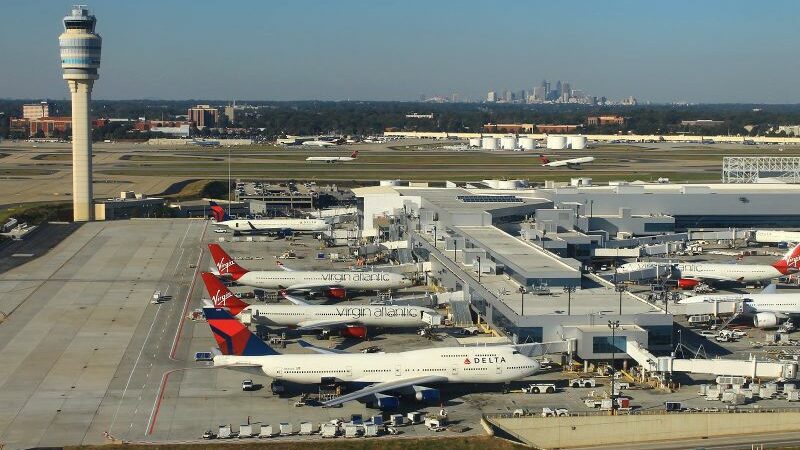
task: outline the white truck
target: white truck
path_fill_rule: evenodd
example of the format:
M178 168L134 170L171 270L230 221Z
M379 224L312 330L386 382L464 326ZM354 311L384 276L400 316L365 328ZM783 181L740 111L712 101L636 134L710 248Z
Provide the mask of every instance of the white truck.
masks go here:
M596 378L576 378L569 381L569 386L575 388L581 388L579 387L588 388L592 388L596 387L597 383Z
M569 411L565 408L557 408L543 407L542 410L542 417L562 417L569 416Z
M556 385L552 383L534 383L522 388L523 393L533 394L548 393L546 394L556 393L557 389Z

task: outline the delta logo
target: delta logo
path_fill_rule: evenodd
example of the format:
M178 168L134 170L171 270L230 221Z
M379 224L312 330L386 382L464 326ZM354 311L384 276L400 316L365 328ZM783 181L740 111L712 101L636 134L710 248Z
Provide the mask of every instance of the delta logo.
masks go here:
M505 363L506 361L505 357L499 356L485 356L483 357L473 357L471 361L470 358L465 358L464 362L465 366L473 363L478 364L490 364Z

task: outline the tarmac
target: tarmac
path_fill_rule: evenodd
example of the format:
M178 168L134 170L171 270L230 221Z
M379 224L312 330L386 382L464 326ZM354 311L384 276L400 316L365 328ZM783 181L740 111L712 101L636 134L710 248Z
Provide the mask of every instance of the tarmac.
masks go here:
M0 311L8 314L0 325L0 440L5 449L105 443L112 439L129 442L200 442L201 434L222 424L267 424L292 423L297 431L300 421L323 422L359 414L368 417L379 412L355 401L338 408L295 407L301 391L315 393L315 387L290 386L285 398L271 394L268 377L209 367L211 363L194 361L194 352L206 351L215 344L206 323L188 318L206 294L198 273L211 267L205 243L219 241L247 269L273 269L275 257L291 247L300 258L284 262L292 268L348 268L353 262L316 259L317 252L347 254L344 248L321 248L320 242L308 236L289 241L270 238L248 242L244 237L233 243L231 235L213 233L210 222L194 219L145 219L84 224L55 247L32 260L0 274ZM509 413L519 408L565 407L575 412L589 411L582 400L591 394L600 395L608 389L608 378L599 378L598 388L565 388L556 393L533 395L513 391L532 381L556 383L563 387L573 374L556 369L513 384L511 394L502 394L498 385L455 385L442 387L442 405L403 400L399 413L418 411L437 412L443 404L453 421L468 428L467 434L483 434L479 421L482 414ZM373 332L370 341L334 339L322 342L306 336L312 343L354 351L375 345L388 352L435 346L459 345L453 329L440 329L431 341L408 330L398 333ZM680 377L676 380L684 385L674 394L644 389L631 389L632 404L644 410L663 409L663 401L680 401L691 407L724 407L718 402L709 402L699 395L697 384L711 381L711 377ZM706 351L741 356L753 349L744 341L734 344L707 346ZM421 425L403 427L401 437L420 437L437 435ZM791 407L785 400L758 401L759 407ZM257 391L241 391L243 378L265 386ZM155 289L169 296L159 305L150 303ZM292 339L280 352L303 352ZM683 341L700 341L684 328ZM374 297L362 296L347 301L360 304ZM420 293L426 289L418 286L400 294ZM321 438L295 436L278 440Z

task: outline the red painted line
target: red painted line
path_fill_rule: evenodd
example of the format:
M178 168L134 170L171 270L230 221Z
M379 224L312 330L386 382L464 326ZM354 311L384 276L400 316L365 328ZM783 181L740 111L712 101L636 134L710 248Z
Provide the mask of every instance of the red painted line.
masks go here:
M176 333L174 338L169 356L170 359L175 360L174 356L177 350L177 347L181 336L184 323L187 313L191 297L200 267L200 262L204 253L204 248L201 246L201 251L198 257L193 277L188 291L186 297ZM201 238L202 242L204 239L206 230L207 230L208 221L206 221Z
M167 372L162 376L162 381L159 389L159 393L152 412L150 422L146 434L151 435L153 431L157 418L161 403L163 399L164 393L168 379L169 375L174 372L180 370L185 370L181 368L182 369L174 369Z

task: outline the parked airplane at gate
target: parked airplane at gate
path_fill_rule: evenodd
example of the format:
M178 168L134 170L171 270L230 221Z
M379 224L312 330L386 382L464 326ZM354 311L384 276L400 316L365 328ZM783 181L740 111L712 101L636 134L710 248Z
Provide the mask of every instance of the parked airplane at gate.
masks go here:
M225 226L236 232L241 232L255 234L261 233L266 234L285 232L322 232L328 230L330 226L325 220L304 218L305 219L289 218L253 219L234 219L227 215L222 207L215 202L211 201L210 206L215 223Z
M418 306L382 305L311 305L298 298L285 294L283 296L296 305L259 304L255 305L249 304L236 297L213 273L203 272L202 277L214 307L227 309L235 316L247 322L253 322L268 326L291 327L299 331L318 330L325 332L340 330L343 336L364 339L367 333L367 327L400 328L418 328L442 324L442 316L432 309Z
M206 318L221 352L213 357L213 366L254 373L260 372L274 379L303 384L316 384L328 378L345 383L369 384L366 387L324 402L322 406L332 406L355 400L386 409L399 407L399 395L412 395L419 401L437 401L440 397L439 390L427 385L450 383L504 383L528 377L539 371L540 365L536 360L521 354L514 346L442 347L391 353L354 354L316 347L301 341L301 345L322 354L280 354L254 335L224 308L203 308Z
M567 167L573 169L579 168L581 164L591 162L595 160L595 158L590 156L588 157L583 157L564 160L552 161L544 155L540 155L540 159L543 167Z
M312 162L323 162L327 163L348 162L356 160L358 156L359 151L355 151L348 157L336 156L314 157L307 157L305 161Z
M720 294L692 296L677 302L681 304L712 303L732 302L741 303L741 314L752 317L754 326L758 328L775 328L781 320L800 315L800 293L777 293L776 285L770 285L760 293L744 294Z
M240 266L217 244L208 244L211 255L220 275L228 277L240 284L255 287L269 289L281 289L291 292L323 293L329 297L341 299L346 298L346 291L372 291L396 289L413 286L412 280L401 274L388 272L358 271L289 271L285 270L275 271L248 271Z
M635 262L625 264L619 267L618 273L626 273L645 270L657 267L664 268L672 267L678 276L678 287L682 289L692 289L701 281L722 281L748 283L766 281L798 272L798 263L800 263L800 243L787 252L783 257L771 265L755 264L695 263L691 262L674 264L662 262Z

